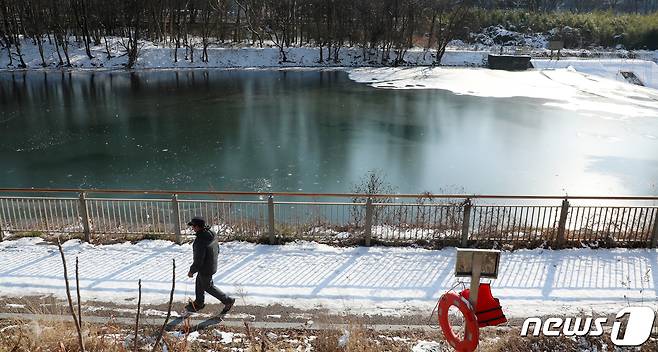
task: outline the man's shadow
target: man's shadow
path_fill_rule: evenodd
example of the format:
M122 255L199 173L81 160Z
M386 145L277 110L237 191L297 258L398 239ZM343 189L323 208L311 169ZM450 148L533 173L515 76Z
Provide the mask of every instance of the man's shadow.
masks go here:
M185 317L179 316L167 323L165 327L165 331L185 330L188 333L204 329L214 325L220 324L224 319L225 314L224 314L209 318L196 324L192 324L193 320L189 317ZM182 324L187 320L189 320L189 330L184 326L178 327Z

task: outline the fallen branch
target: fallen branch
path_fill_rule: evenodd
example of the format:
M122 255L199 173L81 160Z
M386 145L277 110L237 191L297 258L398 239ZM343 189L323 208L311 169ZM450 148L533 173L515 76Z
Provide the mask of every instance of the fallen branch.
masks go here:
M164 334L165 329L167 325L171 315L171 311L172 307L175 288L175 272L176 270L175 259L172 259L173 264L172 273L172 286L170 294L170 298L168 308L167 315L163 325L162 326L157 337L154 346L153 344L152 352L155 352Z
M63 249L62 248L59 238L57 240L58 247L61 257L63 265L64 276L67 296L69 306L71 314L73 318L76 328L78 336L78 340L80 347L81 351L85 352L85 348L81 331L80 322L77 318L73 306L68 279L67 267Z

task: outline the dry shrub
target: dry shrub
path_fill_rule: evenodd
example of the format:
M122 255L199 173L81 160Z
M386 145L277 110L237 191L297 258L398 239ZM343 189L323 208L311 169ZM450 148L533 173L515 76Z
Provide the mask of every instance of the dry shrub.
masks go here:
M71 322L47 322L33 321L29 322L13 321L7 326L1 329L0 340L0 352L11 352L70 351L78 351L79 347L76 330ZM123 345L123 338L115 337L127 335L128 331L123 333L118 327L107 325L100 326L86 325L83 331L85 338L85 346L87 351L98 351L121 352L126 351Z

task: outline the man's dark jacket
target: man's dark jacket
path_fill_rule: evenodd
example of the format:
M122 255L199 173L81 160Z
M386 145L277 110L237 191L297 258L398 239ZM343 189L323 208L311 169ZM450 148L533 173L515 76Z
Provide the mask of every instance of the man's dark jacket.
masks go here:
M215 239L216 235L208 228L205 229L196 233L196 238L193 244L193 263L190 268L190 273L197 273L204 275L211 275L217 272L217 261L219 249L218 243Z

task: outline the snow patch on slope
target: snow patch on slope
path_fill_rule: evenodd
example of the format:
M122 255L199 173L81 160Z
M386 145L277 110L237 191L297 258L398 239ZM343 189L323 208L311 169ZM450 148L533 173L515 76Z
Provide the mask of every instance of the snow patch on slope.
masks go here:
M547 70L534 70L515 72L496 70L432 67L393 68L362 68L352 69L349 73L350 78L356 82L365 83L377 88L398 89L434 89L447 90L456 94L498 98L525 97L545 100L545 104L577 111L589 111L626 117L649 116L653 117L658 116L658 90L633 85L606 77L578 71L572 68L563 68Z

